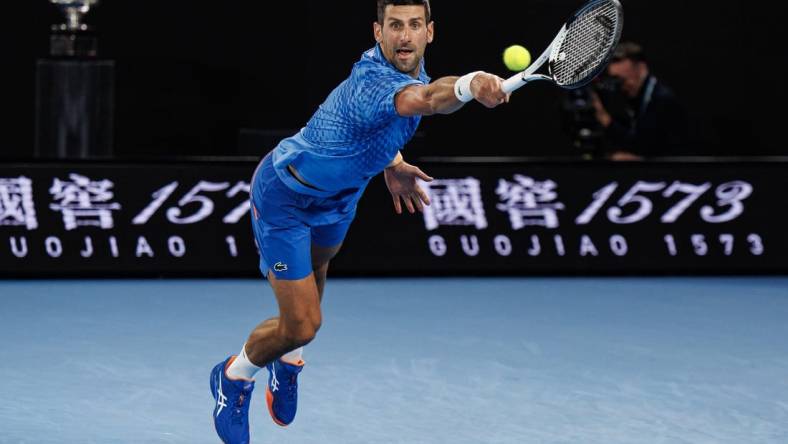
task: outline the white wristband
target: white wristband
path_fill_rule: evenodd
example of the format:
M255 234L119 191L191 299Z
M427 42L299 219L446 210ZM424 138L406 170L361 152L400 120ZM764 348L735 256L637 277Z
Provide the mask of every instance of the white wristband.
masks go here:
M460 102L466 103L475 99L471 91L470 86L472 81L476 75L483 71L477 71L465 75L459 78L455 83L454 89L455 95Z

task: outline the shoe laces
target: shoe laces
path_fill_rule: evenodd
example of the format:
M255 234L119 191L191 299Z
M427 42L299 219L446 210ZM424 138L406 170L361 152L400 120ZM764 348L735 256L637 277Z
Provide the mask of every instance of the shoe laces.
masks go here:
M233 424L243 424L246 419L245 408L248 404L246 402L250 394L247 390L243 390L239 395L237 400L234 405L232 411L231 419Z
M284 386L286 389L286 398L290 401L295 401L297 398L297 389L298 385L297 382L298 372L291 372L286 366L282 366L278 368L280 369L279 376L284 376L283 380L287 381L287 384L280 384L280 389ZM276 373L277 367L278 366L274 365L274 373L273 377L278 380Z
M289 378L290 380L287 389L287 393L288 399L293 400L297 398L297 374L292 374Z

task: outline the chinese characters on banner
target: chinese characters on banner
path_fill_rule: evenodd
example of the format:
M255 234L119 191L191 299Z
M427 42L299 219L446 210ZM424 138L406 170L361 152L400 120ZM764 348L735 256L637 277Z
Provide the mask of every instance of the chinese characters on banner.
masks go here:
M53 199L58 203L49 205L51 209L62 213L64 225L67 231L73 230L80 226L96 226L106 230L114 228L112 211L122 208L119 204L111 201L114 195L111 190L115 184L108 180L93 181L87 177L76 174L70 174L69 180L65 181L56 177L49 191Z
M38 228L32 190L32 181L26 177L18 177L16 178L0 178L0 226L23 226L30 230Z
M614 226L632 225L645 220L655 212L653 198L678 200L660 218L660 224L674 225L698 200L712 189L712 183L693 184L676 181L671 183L638 181L616 201L610 202L615 195L624 190L618 182L609 183L592 195L593 201L573 220L576 227L591 224L605 206L609 206L605 215ZM495 193L499 199L494 208L507 214L512 231L516 232L529 227L542 227L548 230L558 230L561 226L560 212L567 208L559 199L558 183L548 178L539 179L516 173L512 179L499 178ZM433 204L424 210L424 224L427 231L435 231L443 227L472 226L478 231L488 227L481 182L478 178L468 177L460 179L439 179L429 183L421 181L420 185L425 189ZM704 223L718 225L733 221L744 213L746 200L753 194L753 185L744 181L731 181L715 187L716 205L702 205L698 213ZM629 253L627 238L619 234L612 234L608 240L611 253L621 258ZM472 233L460 236L461 249L467 257L479 255L479 238ZM762 235L749 232L744 240L750 255L761 256L765 250ZM704 234L694 234L688 239L695 254L702 257L710 253L709 241ZM497 235L493 240L494 248L499 256L510 256L513 248L511 239L505 235ZM600 252L590 236L582 235L579 241L579 256L599 256ZM440 235L432 235L427 242L434 256L446 256L448 248L445 238ZM731 256L734 252L735 236L729 233L721 233L714 242L720 243L724 256ZM531 257L543 254L543 239L531 234L527 251ZM675 234L666 234L663 238L664 248L671 257L679 254ZM567 252L563 236L557 233L550 241L557 256L566 256Z
M71 172L65 177L55 177L48 188L49 210L59 213L65 233L89 227L111 232L117 228L115 214L124 207L114 199L115 182L106 178L95 178ZM240 203L221 218L224 224L237 224L248 214L250 186L248 182L240 181L231 186L231 182L217 182L200 181L174 202L168 202L179 187L179 182L173 182L152 193L152 199L131 221L132 226L145 226L166 203L172 204L164 214L168 222L178 225L191 225L200 223L213 215L215 206L212 194L221 192L228 199L239 199ZM34 184L32 178L21 177L0 178L0 226L24 227L28 232L35 232L39 227L35 205ZM59 258L64 254L63 240L57 236L47 236L43 243L48 257ZM155 256L154 249L146 236L138 236L131 249L137 258ZM24 236L12 236L9 240L11 252L16 258L25 258L28 254L28 239ZM172 257L183 257L186 253L186 243L181 236L174 235L167 239L167 250ZM80 257L87 258L94 257L96 247L93 236L85 236L81 243ZM106 246L110 257L116 258L120 256L118 237L110 234L106 239ZM232 257L238 257L238 248L235 236L228 236L224 239L228 254Z

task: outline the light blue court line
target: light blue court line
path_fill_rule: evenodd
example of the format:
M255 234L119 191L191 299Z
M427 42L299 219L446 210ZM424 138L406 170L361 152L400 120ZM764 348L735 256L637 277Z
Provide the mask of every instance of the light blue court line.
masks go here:
M252 404L253 443L302 444L341 444L634 443L751 444L788 442L788 278L580 279L461 279L329 280L324 305L324 327L305 353L307 365L301 377L300 409L295 423L289 429L280 429L269 420L260 384ZM276 312L270 289L263 280L170 281L0 281L0 443L121 443L217 443L211 423L212 402L208 383L210 368L228 355L238 351L253 325Z

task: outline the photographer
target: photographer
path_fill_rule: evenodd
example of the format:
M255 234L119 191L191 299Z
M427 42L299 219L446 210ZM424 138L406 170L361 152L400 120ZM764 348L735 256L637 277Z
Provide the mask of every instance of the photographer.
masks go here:
M650 157L686 154L688 134L688 126L686 112L671 89L651 74L645 55L640 45L630 42L622 42L616 50L607 71L609 78L602 82L608 84L607 88L597 88L601 91L591 90L590 99L594 114L603 131L603 147L606 157L612 160L641 160Z

